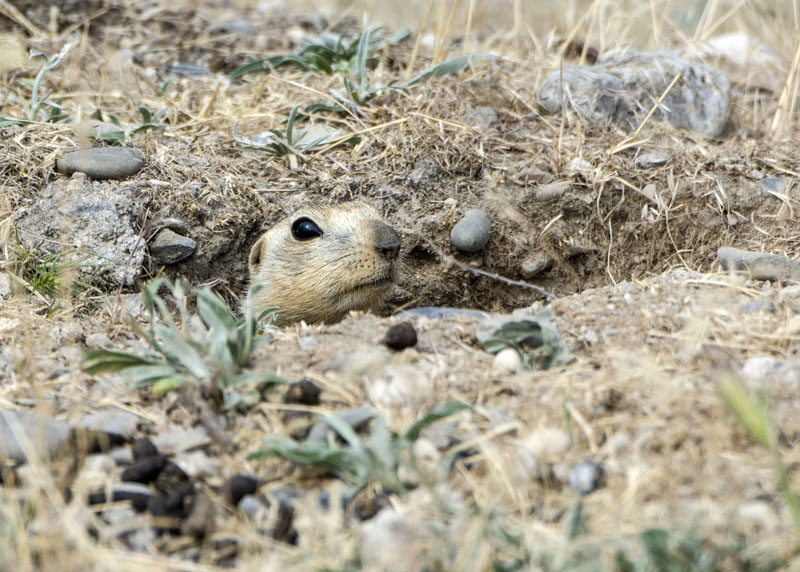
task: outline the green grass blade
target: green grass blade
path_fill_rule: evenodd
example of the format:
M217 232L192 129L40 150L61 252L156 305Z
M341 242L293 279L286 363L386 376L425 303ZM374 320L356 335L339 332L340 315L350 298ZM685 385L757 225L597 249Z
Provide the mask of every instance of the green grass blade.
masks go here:
M438 421L461 411L471 408L471 405L461 402L451 402L439 405L434 408L412 424L403 434L403 438L409 441L415 441L423 430L432 424Z
M403 87L413 87L442 76L458 73L471 64L480 61L490 61L498 58L497 54L486 53L478 54L459 56L433 66L420 73L401 85Z
M158 362L128 352L112 350L99 349L85 352L83 356L83 366L85 371L91 374L116 372L133 367L151 365Z

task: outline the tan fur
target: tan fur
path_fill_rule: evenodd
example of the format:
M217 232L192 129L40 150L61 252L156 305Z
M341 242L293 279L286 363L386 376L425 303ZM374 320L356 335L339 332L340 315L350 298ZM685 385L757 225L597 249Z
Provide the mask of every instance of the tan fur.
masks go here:
M393 229L386 224L375 209L365 203L355 202L331 207L304 208L274 225L252 247L249 258L250 284L263 287L254 295L254 306L257 312L276 306L276 325L284 325L302 320L308 323L321 322L331 323L341 320L352 310L377 310L382 306L393 285L395 261L399 246L399 238ZM313 220L324 233L321 237L303 241L294 238L291 231L292 223L303 216ZM381 245L392 245L382 249Z

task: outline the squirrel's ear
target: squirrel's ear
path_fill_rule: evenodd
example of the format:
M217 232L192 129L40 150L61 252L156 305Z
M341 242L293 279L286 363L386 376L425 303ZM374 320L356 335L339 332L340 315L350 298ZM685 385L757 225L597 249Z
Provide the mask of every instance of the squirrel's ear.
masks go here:
M248 261L251 272L258 269L265 255L266 241L263 235L253 246L250 252Z

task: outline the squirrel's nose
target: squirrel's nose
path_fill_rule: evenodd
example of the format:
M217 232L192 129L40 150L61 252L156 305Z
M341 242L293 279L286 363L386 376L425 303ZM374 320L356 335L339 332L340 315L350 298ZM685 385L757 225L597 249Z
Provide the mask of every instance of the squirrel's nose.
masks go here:
M382 222L376 222L374 229L374 244L376 250L388 258L393 259L398 256L401 244L400 236L392 227Z

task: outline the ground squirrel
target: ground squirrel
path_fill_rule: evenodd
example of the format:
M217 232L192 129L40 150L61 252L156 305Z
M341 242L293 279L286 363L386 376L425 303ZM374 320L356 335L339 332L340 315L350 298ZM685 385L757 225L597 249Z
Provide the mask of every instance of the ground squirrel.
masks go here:
M331 323L343 319L350 310L377 310L384 302L394 282L395 264L400 248L400 237L394 229L383 221L377 211L367 203L354 202L335 206L303 209L276 224L255 242L249 256L250 286L262 286L253 299L255 310L259 312L270 307L276 307L276 325L284 325L298 321Z

